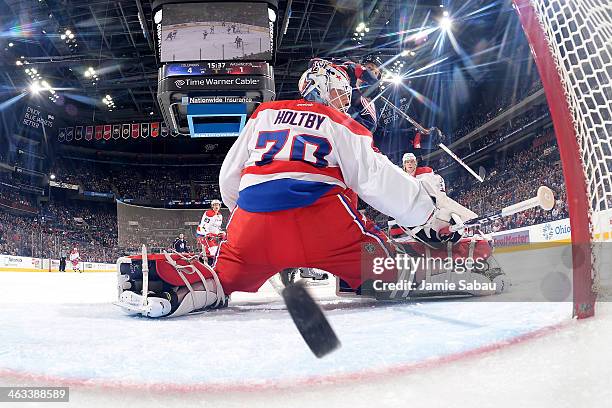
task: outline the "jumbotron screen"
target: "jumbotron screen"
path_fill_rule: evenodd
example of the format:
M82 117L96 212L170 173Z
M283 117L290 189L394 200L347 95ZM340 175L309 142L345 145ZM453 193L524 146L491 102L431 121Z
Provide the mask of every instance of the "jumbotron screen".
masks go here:
M250 3L220 2L206 4L206 8L196 3L171 4L163 6L163 15L161 27L161 62L195 61L210 60L245 60L266 61L272 59L271 32L267 5L263 3Z

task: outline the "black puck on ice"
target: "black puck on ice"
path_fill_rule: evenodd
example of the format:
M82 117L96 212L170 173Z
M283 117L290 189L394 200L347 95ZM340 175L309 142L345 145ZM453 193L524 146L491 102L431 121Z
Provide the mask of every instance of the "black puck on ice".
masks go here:
M317 358L321 358L338 348L341 344L334 331L319 306L306 290L303 285L298 283L290 285L283 290L282 294L288 310L298 330L306 343Z

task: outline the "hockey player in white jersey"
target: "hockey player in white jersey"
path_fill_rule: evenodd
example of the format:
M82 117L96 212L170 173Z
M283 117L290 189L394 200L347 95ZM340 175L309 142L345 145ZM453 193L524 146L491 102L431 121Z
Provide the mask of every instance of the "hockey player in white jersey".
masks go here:
M372 278L373 259L392 255L385 237L364 220L346 193L349 188L373 207L396 218L400 224L408 227L421 226L442 239L440 232L449 225L448 211L436 206L421 182L409 176L373 147L371 133L345 113L350 106L351 89L347 75L340 67L330 66L312 67L302 75L298 87L304 99L262 103L253 114L224 160L220 174L220 187L223 201L232 212L227 228L227 238L221 243L213 269L194 260L176 259L166 256L150 256L149 261L159 262L156 268L157 277L175 287L169 292L151 294L145 307L138 309L143 300L136 291L122 290L119 304L148 316L179 315L226 304L228 295L235 291L255 292L269 278L284 269L298 266L325 270L341 278L356 292L360 292L363 283ZM138 279L137 268L121 266L120 288L138 287L131 282ZM398 278L394 270L375 277L394 281ZM138 262L138 257L132 257L130 263Z
M207 210L203 215L201 221L196 230L196 235L198 242L202 248L202 252L207 258L210 264L211 264L217 252L218 246L221 240L225 238L225 234L222 230L223 215L219 212L221 207L221 201L216 199L211 201L211 209Z
M472 270L471 280L486 283L494 282L496 287L495 292L500 293L511 286L511 281L504 273L493 255L493 241L491 237L483 233L476 227L472 227L472 232L466 236L461 232L452 233L445 242L439 242L435 236L428 236L425 230L419 227L408 229L399 227L394 219L389 224L389 235L409 253L427 258L440 258L451 257L455 260L463 261L467 259L480 259L479 266ZM430 167L424 166L418 166L418 161L415 155L409 152L404 154L402 158L402 166L405 172L419 180L431 191L437 191L438 200L446 198L445 180ZM489 291L477 291L466 291L476 296L493 294ZM458 208L455 213L463 213ZM454 223L463 221L458 218ZM465 209L466 214L469 210Z
M73 268L73 272L77 272L81 273L82 272L79 266L79 264L80 260L81 262L80 255L76 246L72 249L72 250L69 255L69 259L71 263Z

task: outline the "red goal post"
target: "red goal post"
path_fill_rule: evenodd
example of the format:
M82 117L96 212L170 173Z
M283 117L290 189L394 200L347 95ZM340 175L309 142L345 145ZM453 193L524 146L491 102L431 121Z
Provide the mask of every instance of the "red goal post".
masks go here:
M574 315L580 318L593 316L596 298L603 290L600 284L597 257L598 252L597 241L610 238L609 232L602 233L602 229L609 229L612 204L612 64L611 57L612 19L605 1L595 0L513 0L514 4L527 37L543 84L557 139L567 191L572 239Z

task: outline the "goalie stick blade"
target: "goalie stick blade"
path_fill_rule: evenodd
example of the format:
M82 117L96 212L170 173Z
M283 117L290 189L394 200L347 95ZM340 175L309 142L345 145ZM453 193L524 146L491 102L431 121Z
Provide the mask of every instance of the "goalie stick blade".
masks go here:
M307 291L302 284L293 284L285 288L282 292L282 296L286 304L288 310L298 330L306 343L317 358L321 358L340 347L341 344L334 331L319 306Z

